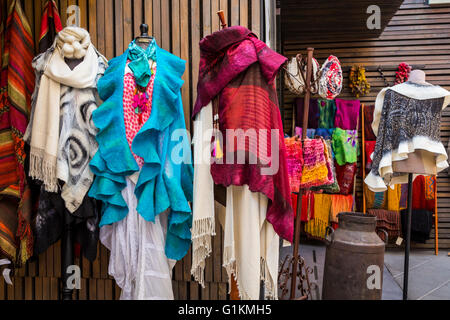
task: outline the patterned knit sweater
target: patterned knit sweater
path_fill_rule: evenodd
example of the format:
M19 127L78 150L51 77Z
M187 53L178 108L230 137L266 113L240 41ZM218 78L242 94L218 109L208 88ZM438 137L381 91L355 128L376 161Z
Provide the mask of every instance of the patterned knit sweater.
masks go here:
M393 162L408 159L409 155L417 150L424 150L436 155L436 168L438 173L449 167L447 153L440 139L441 112L450 102L450 92L438 86L416 84L411 82L407 82L381 91L377 98L372 127L374 132L378 136L373 157L372 169L365 181L369 188L374 192L382 192L387 190L387 185L392 186L396 184L407 183L408 175L393 171Z

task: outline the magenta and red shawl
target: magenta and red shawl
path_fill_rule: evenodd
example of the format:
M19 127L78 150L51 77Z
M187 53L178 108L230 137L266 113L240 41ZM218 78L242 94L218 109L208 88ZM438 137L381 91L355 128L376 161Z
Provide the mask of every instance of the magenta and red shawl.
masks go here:
M267 215L267 219L282 238L292 242L294 218L286 160L286 155L282 124L277 95L273 82L281 66L287 59L270 49L249 30L237 25L215 33L205 38L200 42L201 56L197 99L193 114L194 118L199 111L217 97L219 104L218 108L220 129L224 136L223 147L224 155L223 164L216 163L211 166L211 173L215 183L227 187L232 185L239 186L248 185L252 192L260 192L266 195L270 201ZM258 143L252 140L239 144L236 137L224 134L231 129L241 129L245 132L253 128L258 134ZM245 152L246 164L229 164L230 160L235 159L237 154ZM262 170L276 165L276 158L279 158L279 168L274 175L264 175ZM279 150L275 156L270 152L273 141L279 145ZM228 150L227 145L231 138L235 140L234 149ZM270 138L271 129L276 132L275 141ZM248 159L258 159L253 165ZM261 130L266 130L267 135L263 134Z

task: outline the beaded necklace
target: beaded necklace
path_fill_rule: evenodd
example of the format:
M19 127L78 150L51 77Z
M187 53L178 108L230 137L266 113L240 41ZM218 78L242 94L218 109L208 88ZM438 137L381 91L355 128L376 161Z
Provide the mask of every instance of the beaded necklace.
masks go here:
M142 125L143 123L143 114L147 112L148 110L148 105L150 101L150 97L147 91L149 85L151 85L151 80L147 86L147 87L140 87L135 79L135 88L134 92L133 103L132 105L134 109L135 114L140 116L139 117L139 124ZM155 73L154 66L155 62L153 61L150 69L151 73L151 77L153 77Z

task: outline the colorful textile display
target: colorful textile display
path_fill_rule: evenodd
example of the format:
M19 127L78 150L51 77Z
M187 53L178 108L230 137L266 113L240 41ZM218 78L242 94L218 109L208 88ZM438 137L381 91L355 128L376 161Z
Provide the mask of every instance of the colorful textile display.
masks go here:
M432 211L412 209L411 235L411 240L418 243L426 243L426 241L430 239L430 235L433 225L434 220ZM406 229L407 224L408 210L401 210L401 216L402 234L405 235L407 231Z
M315 194L314 199L314 219L310 221L305 224L305 232L314 238L321 239L325 239L326 235L326 229L329 225L330 221L330 215L332 203L332 196L324 194Z
M359 100L349 100L335 99L336 107L337 107L335 121L335 127L344 130L357 130L358 128L359 117L360 115L361 104Z
M384 209L386 206L385 196L387 194L384 192L375 193L370 190L365 184L364 186L364 190L366 202L366 207L370 209Z
M325 140L331 140L335 129L319 129L315 130L315 136L317 137L321 137Z
M335 170L334 160L332 152L331 141L329 140L325 140L324 143L324 147L327 164L328 174L328 180L333 182L332 184L315 187L311 188L311 190L316 191L322 191L326 193L330 193L334 194L340 192L339 184L337 179L336 168Z
M425 200L434 200L435 198L436 179L436 177L434 176L424 176L425 182L424 180L425 188Z
M372 166L372 159L371 157L375 149L376 143L376 141L365 141L365 145L366 165L366 171L370 171Z
M335 128L336 105L336 104L334 100L326 100L320 99L319 101L318 99L319 111L319 119L318 128L325 129L331 129Z
M435 208L434 189L434 183L428 185L426 181L434 178L428 179L424 176L418 176L414 179L413 186L413 209L420 210L426 210L434 212ZM427 197L427 192L428 194L429 197Z
M400 213L397 211L391 211L380 209L369 209L368 212L369 215L373 215L377 217L377 230L385 230L388 234L389 240L396 240L401 234L401 224ZM386 241L384 233L380 232L378 234L380 238L384 241Z
M350 130L348 131L338 128L333 132L332 143L333 149L337 163L341 166L347 164L352 164L357 162L358 154L358 132L355 130Z
M343 166L337 165L336 166L337 179L338 179L340 190L340 194L344 195L348 195L353 193L354 187L354 182L357 168L357 164L355 163L353 164L347 164Z
M304 164L302 176L301 188L307 189L312 187L316 187L324 185L330 185L335 181L330 181L329 170L327 164L327 159L325 155L325 145L321 139L308 139L304 141L303 149L304 153Z
M351 195L345 196L347 195L331 195L332 199L331 211L330 220L331 222L338 223L338 214L341 213L352 212L352 211L354 200L353 196Z
M41 27L39 39L39 52L44 53L47 49L51 47L56 36L59 32L63 29L58 10L57 6L54 0L48 0L43 10L43 14L41 20Z
M319 126L319 116L320 116L318 100L316 99L311 99L310 101L308 117L308 128L311 129L317 129ZM296 110L296 126L301 128L303 127L304 107L304 98L298 98L295 100Z
M385 192L379 192L375 193L370 190L366 185L364 188L366 199L366 204L367 208L372 209L386 209L384 210L399 212L402 207L401 204L402 189L400 185L395 185L394 189L390 188Z
M267 220L272 223L277 233L286 240L292 241L293 235L293 215L288 173L286 163L283 129L276 91L273 84L276 74L287 59L269 48L265 43L261 41L249 30L243 27L237 26L227 28L208 36L201 41L200 45L201 57L199 75L198 95L193 114L194 119L198 112L217 96L219 98L218 115L221 130L224 136L223 147L224 156L221 163L212 163L211 172L215 183L227 187L232 185L239 186L247 184L253 192L263 192L270 199L267 215ZM263 139L267 138L267 143L264 147L259 146L259 152L255 155L259 164L228 164L227 157L235 157L237 153L254 153L255 146L236 144L234 150L227 150L228 138L234 139L234 136L227 137L226 132L233 131L230 129L255 130ZM271 149L271 138L264 137L264 133L270 134L270 132L278 132L279 155L279 169L276 174L266 175L262 173L263 169L270 170L271 160L268 156ZM269 164L262 167L262 163Z
M301 221L303 222L307 222L313 219L314 219L314 205L315 193L308 190L302 197L302 204ZM293 208L295 213L295 217L297 215L297 211L298 195L293 193L291 197L292 197Z
M307 129L307 138L310 139L315 139L316 135L316 129ZM302 128L296 126L295 133L296 136L301 138L302 136Z
M33 255L33 234L31 228L31 200L24 167L26 157L24 147L24 136L28 121L31 105L31 97L34 85L34 75L31 65L34 52L34 43L31 29L21 6L21 1L14 0L9 2L6 23L0 30L0 38L2 42L0 73L0 130L1 134L0 153L0 202L5 202L5 210L0 210L0 251L16 266L21 266Z
M389 188L388 187L387 196L387 205L386 209L389 211L399 212L400 210L401 187L402 186L398 185L397 185L393 188L395 189Z
M436 160L433 164L424 163L424 170L441 172L449 167L447 151L441 141L440 132L441 115L443 108L450 104L450 92L440 86L418 84L410 82L406 82L390 88L386 88L381 91L377 98L372 127L377 137L377 142L374 153L372 169L364 182L375 192L385 191L389 185L408 183L408 174L398 173L392 174L394 161L406 159L408 155L416 150L422 150L434 154Z
M401 186L400 184L401 190L400 204L399 205L401 209L405 209L407 208L408 196L408 184L402 184Z
M321 77L319 80L319 94L323 99L327 99L331 100L337 97L341 93L343 86L343 74L340 62L336 56L330 56L323 65L321 69Z
M291 188L291 192L299 192L301 180L303 164L303 152L302 147L301 140L295 137L291 138L285 138L286 152L286 159L289 177L289 180Z
M364 124L365 140L368 141L376 141L376 137L373 131L372 127L373 117L375 108L374 104L369 106L364 106Z

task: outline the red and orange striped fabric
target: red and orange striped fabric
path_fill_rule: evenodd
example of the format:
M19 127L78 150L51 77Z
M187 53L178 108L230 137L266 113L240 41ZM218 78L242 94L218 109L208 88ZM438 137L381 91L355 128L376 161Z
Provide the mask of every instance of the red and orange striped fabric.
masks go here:
M63 29L58 10L56 4L53 0L49 0L45 5L43 11L40 35L39 40L39 52L42 53L46 51L52 45L55 38L58 33Z
M11 197L17 202L15 222L11 220L10 210L0 211L0 222L3 226L0 230L0 249L14 263L19 266L26 262L33 252L33 237L30 225L31 215L29 203L30 199L24 167L26 157L25 153L23 136L28 125L31 103L31 97L34 87L34 72L31 64L34 53L34 42L29 24L22 9L20 0L13 0L10 5L6 21L2 33L3 42L2 65L0 72L0 202L8 201L8 206L11 206ZM15 253L10 247L15 247ZM11 239L11 234L16 236ZM5 232L6 227L9 231Z

